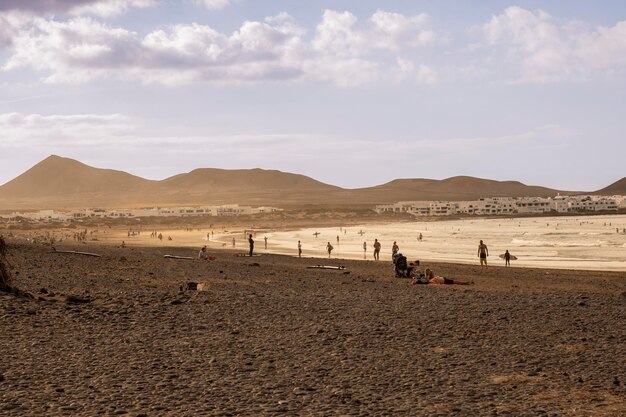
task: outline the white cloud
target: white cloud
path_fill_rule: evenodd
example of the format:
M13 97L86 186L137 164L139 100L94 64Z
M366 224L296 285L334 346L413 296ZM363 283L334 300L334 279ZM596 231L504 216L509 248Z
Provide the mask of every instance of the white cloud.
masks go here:
M211 10L218 10L223 9L229 6L232 2L232 0L196 0L196 3L203 5L208 9Z
M373 49L398 50L405 48L417 47L427 45L434 41L434 33L426 28L428 19L427 15L423 14L409 17L396 13L378 11L369 19L368 24L361 28L357 27L358 23L357 17L349 12L339 12L325 9L322 21L316 28L316 36L312 42L314 49L323 53L344 56L356 56L364 54Z
M370 19L372 30L368 37L378 48L397 50L407 46L412 47L418 47L431 44L435 41L435 36L433 31L426 29L429 17L425 14L407 17L401 14L381 11L377 11Z
M26 148L34 146L52 148L60 146L79 146L109 143L113 137L121 138L133 131L135 122L132 118L120 114L102 115L87 114L69 115L46 115L34 114L6 113L0 115L0 130L4 133L0 139L0 148Z
M398 73L397 78L399 81L412 80L420 84L435 84L438 80L438 74L434 69L428 66L421 64L417 66L411 61L401 58L397 58Z
M87 14L106 17L120 15L132 8L145 8L153 6L155 4L155 0L101 0L99 1L95 1L76 7L71 10L71 13L77 15L83 15Z
M7 17L0 15L0 50L7 46L11 45L14 34L14 27Z
M3 0L0 4L0 12L14 12L38 15L44 15L57 13L92 14L103 16L109 16L122 13L133 7L148 7L154 4L156 0L44 0Z
M615 73L622 73L626 68L626 21L619 22L613 27L590 28L578 22L561 22L542 11L533 12L519 7L509 7L502 14L492 17L490 21L483 26L483 31L487 44L497 54L501 54L512 70L519 68L518 78L522 81L535 82L545 82L569 80L579 80L594 76Z
M422 29L426 21L426 16L407 17L397 14L378 12L360 29L356 17L348 12L340 13L327 10L312 40L306 40L306 30L295 23L292 17L285 13L259 21L246 21L234 33L226 34L202 24L181 24L160 28L143 36L123 28L112 27L94 18L78 17L63 21L35 18L22 23L11 36L12 44L9 57L3 68L7 71L30 68L41 71L46 82L74 83L109 78L168 84L177 83L210 82L218 83L310 79L328 81L344 86L356 85L377 80L390 75L396 70L392 58L378 56L374 53L383 49L393 55L399 51L426 45L432 41L432 32ZM437 79L425 73L427 67L420 67L421 79Z

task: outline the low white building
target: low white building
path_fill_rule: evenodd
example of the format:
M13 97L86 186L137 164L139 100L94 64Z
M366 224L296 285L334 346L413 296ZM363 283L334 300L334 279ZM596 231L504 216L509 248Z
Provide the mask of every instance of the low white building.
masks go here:
M516 200L516 205L517 213L524 214L538 214L550 212L555 210L553 200L549 198L531 197L523 197Z
M626 209L626 197L618 196L611 197L595 196L559 196L553 198L531 197L521 197L517 198L507 197L495 197L481 198L477 200L456 202L444 201L406 201L390 204L376 206L375 211L379 213L390 212L407 213L417 216L444 216L457 214L478 215L541 214L553 212L565 213L574 212L595 212L616 211L621 207Z
M230 205L222 206L190 207L156 208L120 209L81 209L67 212L51 210L42 210L34 212L15 212L9 215L2 215L3 218L13 219L20 217L36 221L44 221L93 218L127 218L150 217L179 217L202 216L226 216L251 215L263 213L270 213L282 210L274 207L257 207Z

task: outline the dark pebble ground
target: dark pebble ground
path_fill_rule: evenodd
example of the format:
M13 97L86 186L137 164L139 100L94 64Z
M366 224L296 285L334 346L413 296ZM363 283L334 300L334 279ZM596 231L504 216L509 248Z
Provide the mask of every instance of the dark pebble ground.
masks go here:
M0 416L96 416L100 415L177 416L626 416L626 273L558 271L429 263L425 266L451 278L475 281L471 286L411 286L408 281L393 278L390 262L301 259L269 254L251 259L215 251L216 262L162 259L164 253L195 257L196 252L186 249L90 247L104 256L99 258L49 253L50 247L16 245L10 257L15 283L46 301L0 295ZM348 272L305 269L317 263L345 265ZM207 283L206 291L179 291L180 284L190 281Z

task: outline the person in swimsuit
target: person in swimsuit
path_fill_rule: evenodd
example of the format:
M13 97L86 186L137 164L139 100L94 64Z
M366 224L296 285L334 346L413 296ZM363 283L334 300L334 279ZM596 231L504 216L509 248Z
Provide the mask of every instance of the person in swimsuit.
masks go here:
M376 238L375 241L373 245L374 249L374 258L375 260L379 260L379 255L381 247L381 245L380 243Z
M481 239L478 248L478 256L480 259L480 265L483 266L487 266L487 257L489 256L488 251L487 245L484 244L482 240Z

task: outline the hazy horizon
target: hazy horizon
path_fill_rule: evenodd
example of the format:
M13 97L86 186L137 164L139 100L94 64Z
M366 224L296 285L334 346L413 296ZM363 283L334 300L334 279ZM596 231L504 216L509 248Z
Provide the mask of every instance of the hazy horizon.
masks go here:
M11 0L0 3L0 159L3 165L0 182L4 184L53 153L96 167L120 170L148 179L159 180L198 168L246 169L261 168L301 174L343 188L365 188L400 178L443 179L461 175L503 181L510 180L562 190L589 191L599 190L626 176L623 166L626 51L626 3L605 2L602 7L580 0L559 4L531 0L522 2L494 0L471 4L448 1L375 1L367 0L315 1L185 0L177 3L160 0L56 0L44 2Z

